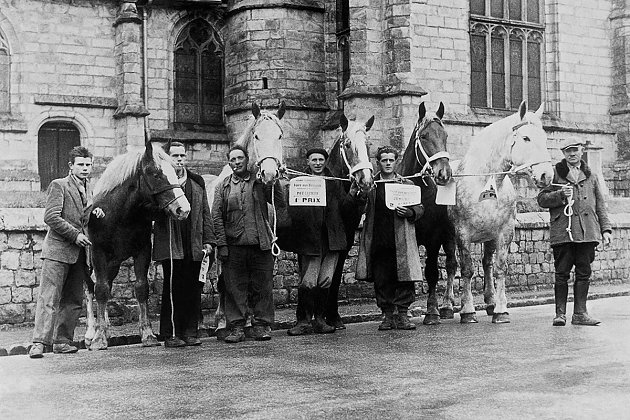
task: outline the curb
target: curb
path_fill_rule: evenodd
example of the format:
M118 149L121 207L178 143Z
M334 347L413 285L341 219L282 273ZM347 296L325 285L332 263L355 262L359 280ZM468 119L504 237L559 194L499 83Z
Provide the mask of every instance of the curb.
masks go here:
M535 298L523 299L507 303L509 308L536 306L554 303L554 296ZM345 315L341 317L345 325L346 324L377 321L381 320L382 314L377 312L372 312L364 314ZM141 337L137 334L114 336L108 339L108 347L112 347L137 344L141 344ZM0 356L27 355L32 343L14 345L8 348L0 347ZM630 296L630 290L624 291L594 293L590 295L588 300L593 300L613 297ZM279 321L273 324L272 330L283 330L291 328L295 323L292 321ZM213 329L203 329L199 331L202 338L215 336ZM420 317L425 313L420 307L411 308L412 317ZM84 341L80 341L71 343L81 349L86 349ZM475 311L481 311L485 310L486 304L479 304L475 306ZM51 353L53 348L47 348L44 353ZM567 301L572 302L573 299L571 295ZM455 308L456 313L460 308Z

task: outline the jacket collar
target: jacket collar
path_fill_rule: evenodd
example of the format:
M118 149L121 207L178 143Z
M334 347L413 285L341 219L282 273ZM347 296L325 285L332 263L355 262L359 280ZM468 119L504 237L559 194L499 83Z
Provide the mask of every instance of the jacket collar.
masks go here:
M390 182L399 182L397 183L403 182L404 178L402 178L402 176L395 172L394 173L394 178L390 180L387 181ZM380 171L375 174L374 178L375 182L377 180L382 180L381 172Z
M561 178L566 179L569 173L569 167L565 158L561 161L556 164L556 172ZM582 160L580 164L580 169L584 174L587 179L591 176L591 171L587 164Z

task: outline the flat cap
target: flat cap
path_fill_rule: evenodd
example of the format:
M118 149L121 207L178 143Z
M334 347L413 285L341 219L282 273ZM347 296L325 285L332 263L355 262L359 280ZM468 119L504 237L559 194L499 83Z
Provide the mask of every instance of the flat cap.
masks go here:
M584 142L578 138L574 137L569 137L561 142L560 146L560 150L564 151L566 149L570 147L584 146Z
M306 153L306 158L309 158L311 154L317 153L323 155L325 159L328 159L329 155L327 151L325 149L321 148L310 148Z

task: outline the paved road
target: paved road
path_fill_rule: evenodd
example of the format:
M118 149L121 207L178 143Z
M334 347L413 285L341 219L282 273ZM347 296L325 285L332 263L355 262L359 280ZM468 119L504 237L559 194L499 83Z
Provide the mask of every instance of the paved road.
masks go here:
M481 418L519 419L523 418L564 419L630 418L630 296L589 301L590 311L605 321L600 327L551 327L552 307L548 305L513 309L511 325L493 325L485 314L479 313L480 324L460 325L457 319L432 327L421 326L415 331L377 332L377 323L353 324L345 331L326 336L288 337L283 330L275 332L272 341L265 343L247 342L231 346L208 338L200 348L172 349L159 348L143 349L138 346L115 347L101 352L81 351L74 355L47 355L43 359L31 360L26 356L0 357L0 418L270 418L290 419L297 418L389 419L396 418L466 419Z

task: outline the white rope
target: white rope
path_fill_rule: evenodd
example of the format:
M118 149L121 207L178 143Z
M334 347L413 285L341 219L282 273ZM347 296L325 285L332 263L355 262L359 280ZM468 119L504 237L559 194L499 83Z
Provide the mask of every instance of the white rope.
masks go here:
M511 174L515 174L521 171L526 168L529 168L537 164L549 162L550 161L546 160L542 161L524 164L516 167L514 167L507 171L494 172L482 173L470 173L456 174L452 174L452 177L466 177L485 176L498 175Z
M332 177L328 176L311 174L304 172L295 170L290 168L286 168L286 173L290 175L293 175L304 176L322 178L326 180L336 180L348 182L351 182L352 180L348 178L344 178Z
M563 210L564 215L568 217L568 225L565 229L569 236L570 241L573 242L574 240L571 227L572 225L572 217L574 213L573 208L575 201L573 198L573 188L569 197L567 197L567 203ZM571 184L560 184L552 183L551 185L561 187L568 186Z
M280 248L277 243L277 213L275 205L275 182L272 186L272 196L271 203L273 211L273 220L272 237L272 241L271 252L274 257L278 257L280 253Z

